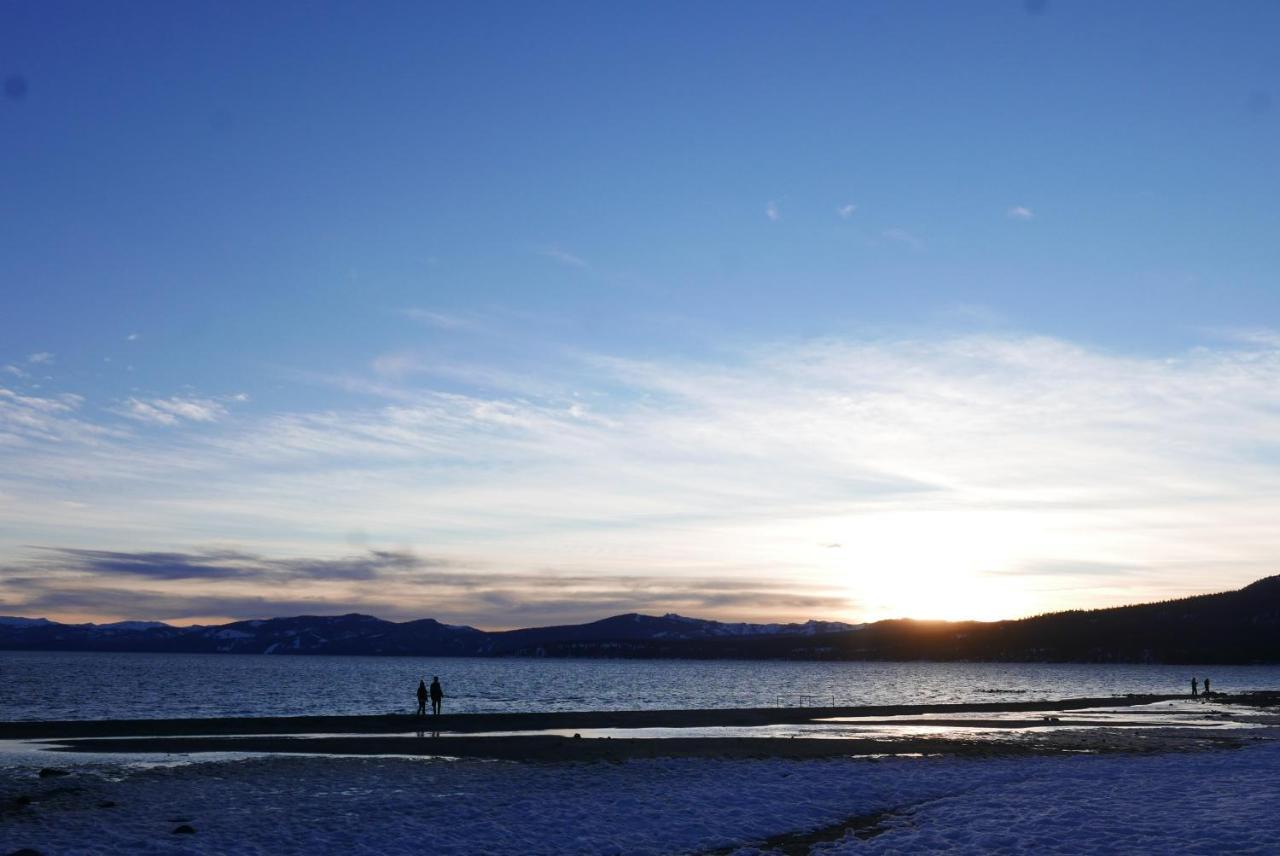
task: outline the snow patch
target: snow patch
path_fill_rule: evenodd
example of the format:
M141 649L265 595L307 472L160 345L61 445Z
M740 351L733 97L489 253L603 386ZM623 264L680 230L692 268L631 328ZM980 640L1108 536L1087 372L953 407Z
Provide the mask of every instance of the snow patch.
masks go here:
M151 629L167 628L170 626L162 622L150 621L120 621L118 622L103 624L94 624L88 625L96 631L143 631Z
M1274 795L1280 791L1280 743L1261 743L1233 752L989 759L841 759L824 761L652 759L622 763L531 764L433 759L271 757L142 770L114 767L75 780L87 790L7 817L0 829L0 853L28 846L44 852L135 853L418 854L428 837L434 854L666 854L723 850L746 856L765 838L838 825L856 817L883 813L882 834L865 840L850 836L817 847L822 854L989 852L1072 854L1280 852L1280 828L1274 821ZM30 781L31 770L0 769L0 785ZM169 817L184 817L198 832L193 836L172 836ZM118 804L109 811L93 809L102 798Z
M13 616L0 616L0 625L22 627L28 627L52 625L56 623L44 618L29 618Z

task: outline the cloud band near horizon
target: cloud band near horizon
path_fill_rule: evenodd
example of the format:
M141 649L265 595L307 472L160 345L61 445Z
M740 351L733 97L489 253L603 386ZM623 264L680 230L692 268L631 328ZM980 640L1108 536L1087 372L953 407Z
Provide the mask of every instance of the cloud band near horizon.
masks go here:
M602 611L676 610L735 620L862 619L903 615L991 618L1232 588L1271 572L1280 541L1272 522L1280 508L1280 338L1259 334L1159 357L1117 354L1047 337L1008 334L888 340L821 340L776 344L712 363L577 354L559 377L508 375L484 393L442 392L428 372L341 378L382 403L312 411L237 413L151 425L85 393L0 389L0 610L68 617L181 619L263 617L262 610L307 605L505 625L599 618ZM377 556L431 557L384 568Z

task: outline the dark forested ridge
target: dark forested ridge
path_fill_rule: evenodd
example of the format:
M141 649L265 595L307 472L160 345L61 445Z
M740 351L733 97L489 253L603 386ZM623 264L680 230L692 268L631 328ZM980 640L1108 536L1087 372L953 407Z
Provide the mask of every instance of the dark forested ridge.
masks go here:
M1146 604L1087 611L1071 611L997 622L889 620L860 626L814 621L798 624L734 624L676 616L621 615L586 624L492 632L425 619L397 624L366 615L311 616L235 622L217 626L177 627L149 622L69 625L38 619L0 618L0 649L102 651L366 655L883 660L1207 663L1280 663L1280 576L1272 576L1235 591Z

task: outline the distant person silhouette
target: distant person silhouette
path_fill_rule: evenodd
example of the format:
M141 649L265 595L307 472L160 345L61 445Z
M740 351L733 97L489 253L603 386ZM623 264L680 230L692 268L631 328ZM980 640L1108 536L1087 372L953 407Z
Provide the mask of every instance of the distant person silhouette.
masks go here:
M441 708L443 693L441 685L438 676L435 676L430 687L430 695L433 715L439 715L441 712Z
M1210 684L1210 680L1207 676L1204 680L1204 696L1208 698L1211 694Z
M1198 698L1198 681L1194 676L1191 680L1191 698Z
M426 716L426 703L428 696L427 688L423 679L420 679L419 685L416 692L418 703L417 716Z

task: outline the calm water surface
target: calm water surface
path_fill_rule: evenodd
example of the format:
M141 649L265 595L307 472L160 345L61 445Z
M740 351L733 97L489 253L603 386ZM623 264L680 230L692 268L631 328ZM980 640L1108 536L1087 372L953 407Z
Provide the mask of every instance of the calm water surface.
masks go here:
M965 663L820 663L764 661L668 661L422 658L402 657L286 657L172 654L0 652L0 720L203 717L413 712L418 678L439 675L446 691L445 712L744 707L783 704L871 704L1021 700L1187 691L1191 675L1210 676L1215 690L1280 689L1280 666L1189 666Z

